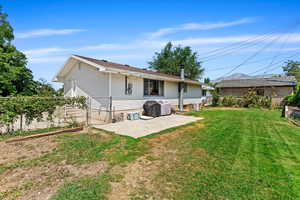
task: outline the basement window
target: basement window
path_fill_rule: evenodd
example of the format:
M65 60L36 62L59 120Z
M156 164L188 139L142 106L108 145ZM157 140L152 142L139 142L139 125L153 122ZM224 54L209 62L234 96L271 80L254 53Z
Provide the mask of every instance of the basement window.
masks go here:
M164 96L164 81L159 80L145 79L144 80L144 96Z

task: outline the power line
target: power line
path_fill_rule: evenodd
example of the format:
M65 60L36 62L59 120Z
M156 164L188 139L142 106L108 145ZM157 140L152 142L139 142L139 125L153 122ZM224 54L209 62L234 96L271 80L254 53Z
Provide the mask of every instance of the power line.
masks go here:
M256 52L251 56L249 57L240 64L234 67L233 68L233 69L223 75L224 76L225 76L231 73L243 65L256 56L261 52L268 47L274 43L272 42L274 42L280 38L280 36L274 39L269 43L262 48Z
M233 68L233 69L223 75L224 76L225 76L231 73L237 69L242 66L250 60L256 56L261 52L271 45L277 40L281 38L284 35L279 35L270 42L263 46L263 48L262 48L256 52L251 56L249 57L244 61L240 64L234 67ZM296 28L298 25L300 21L299 20L290 28Z
M288 57L286 57L286 58L279 61L275 63L272 64L275 65L287 60L287 59L291 58L295 56L299 56L299 52L296 53ZM268 68L270 68L270 66L268 67L263 66L265 67L260 68L257 70L253 72L249 73L249 75L251 75L264 70Z
M247 65L255 63L263 62L268 60L273 59L274 56L270 56L272 57L269 57L253 61L250 61L243 65ZM217 71L221 71L221 70L233 68L230 66L226 66L228 67L221 67L212 69L206 70L206 72ZM293 57L291 56L289 56L284 59L283 60L287 59L291 57ZM299 50L300 52L300 49L296 49L293 51L297 51ZM297 55L298 55L298 53L294 55L293 53L293 56L294 56ZM252 71L251 73L253 73Z
M227 55L233 53L238 50L249 47L254 46L261 43L261 42L270 40L273 36L274 38L275 29L274 31L270 31L269 33L263 35L259 35L253 38L250 38L244 41L232 44L228 46L216 49L203 54L201 55L207 55L207 56L200 58L204 60L203 61L207 62L207 61L216 59L218 57ZM287 28L297 26L299 23L299 21L296 21L296 23L294 23L287 27Z
M242 45L230 48L224 51L219 52L205 57L202 57L203 61L204 62L211 61L209 60L214 60L219 57L231 54L237 51L242 49L247 48L261 44L261 42L270 40L273 36L274 35L263 35L264 38L260 38L252 41L248 43L242 44Z
M272 60L266 68L266 69L270 68L273 64L273 63L275 60L277 56L278 55L279 55L279 54L284 46L285 46L287 42L291 35L292 34L288 34L287 38L286 38L282 44L279 49L280 49L277 53L277 54L275 54ZM266 72L265 70L264 75ZM293 30L292 32L294 32Z

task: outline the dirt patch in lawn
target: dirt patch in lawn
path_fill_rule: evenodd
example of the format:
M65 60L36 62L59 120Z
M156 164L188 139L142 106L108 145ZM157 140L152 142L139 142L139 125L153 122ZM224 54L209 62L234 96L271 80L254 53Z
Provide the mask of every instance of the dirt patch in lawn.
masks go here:
M164 194L162 194L162 191L171 191L174 189L173 186L167 183L161 184L157 182L156 178L159 174L161 168L167 169L171 169L175 166L178 161L177 154L177 149L171 146L169 143L179 137L184 137L185 133L192 132L199 129L204 127L203 122L195 122L195 123L176 129L173 131L163 134L158 134L152 138L146 139L149 143L150 147L150 152L146 155L141 157L132 163L129 164L125 167L114 167L112 170L112 174L119 174L123 176L121 180L111 182L112 190L107 199L114 200L118 200L143 199L165 199ZM204 152L199 150L197 153L200 156L204 156Z
M107 166L104 161L78 166L68 165L64 162L59 163L55 164L47 163L41 166L15 168L15 169L5 171L5 172L0 175L0 193L3 199L49 199L57 190L61 185L71 180L75 177L92 176L98 176L106 170Z
M0 142L0 164L5 164L13 162L18 161L29 159L32 159L40 156L43 154L51 152L57 147L57 144L55 140L55 137L51 136L47 137L45 137L19 142L6 143L5 141Z
M0 166L13 166L4 170L0 173L0 199L20 199L24 200L33 199L50 199L51 196L54 195L61 185L70 181L75 178L87 176L97 176L104 172L107 168L106 162L102 161L94 162L89 164L75 165L68 164L65 160L57 162L52 162L47 159L43 161L43 156L49 155L58 148L58 140L57 136L46 136L48 137L38 138L21 142L5 143L4 141L0 142ZM76 133L66 133L72 135L78 135L83 133L78 132ZM38 162L35 161L37 158Z

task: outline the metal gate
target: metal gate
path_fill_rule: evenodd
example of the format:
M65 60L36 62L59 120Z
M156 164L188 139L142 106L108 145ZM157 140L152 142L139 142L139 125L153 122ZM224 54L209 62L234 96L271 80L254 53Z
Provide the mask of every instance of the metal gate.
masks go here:
M112 97L88 97L87 100L87 106L88 104L87 113L87 125L99 125L109 123L112 121L113 110L112 107Z

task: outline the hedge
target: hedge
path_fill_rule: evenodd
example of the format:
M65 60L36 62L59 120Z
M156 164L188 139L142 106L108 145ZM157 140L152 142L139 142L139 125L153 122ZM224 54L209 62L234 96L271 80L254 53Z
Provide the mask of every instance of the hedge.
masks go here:
M60 97L32 97L19 96L15 97L0 97L0 126L5 126L8 132L12 131L11 130L10 126L16 122L20 118L25 117L26 124L30 124L33 120L41 121L46 112L47 120L51 121L53 117L54 112L58 106L59 107L67 105L74 106L81 108L86 108L87 104L86 103L86 97L66 97L68 98Z

